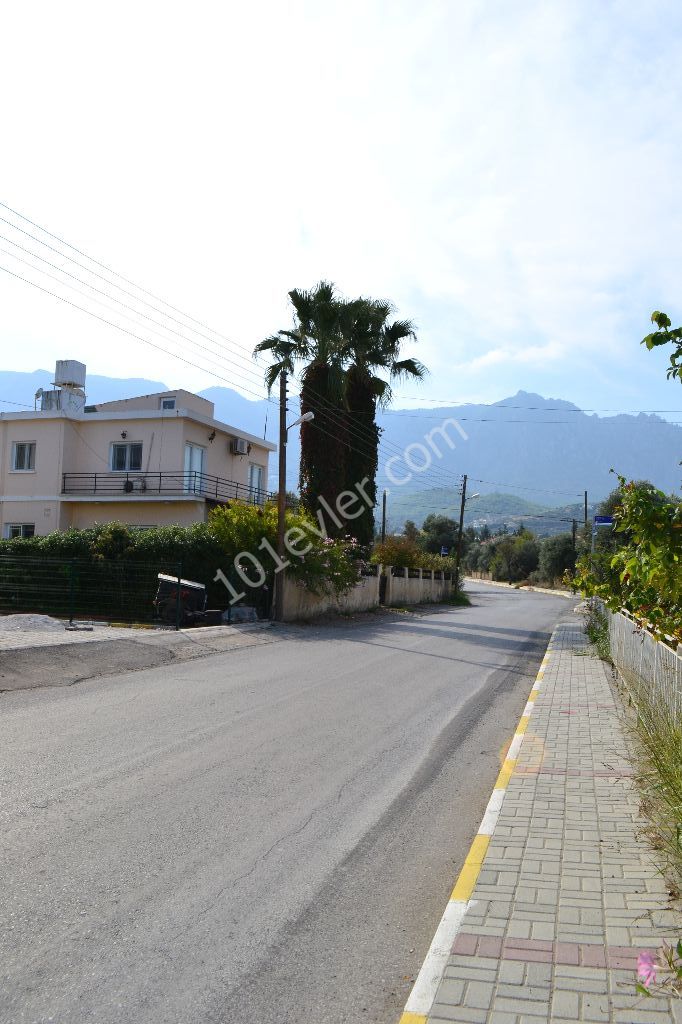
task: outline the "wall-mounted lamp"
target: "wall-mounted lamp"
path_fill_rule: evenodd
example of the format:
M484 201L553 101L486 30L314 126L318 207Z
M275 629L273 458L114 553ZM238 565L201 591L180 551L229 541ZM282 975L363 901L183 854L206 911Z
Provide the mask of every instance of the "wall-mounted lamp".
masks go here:
M216 430L214 429L208 437L209 444L213 442L216 436Z
M127 437L127 433L124 429L124 431L122 431L120 435L122 439L128 438Z

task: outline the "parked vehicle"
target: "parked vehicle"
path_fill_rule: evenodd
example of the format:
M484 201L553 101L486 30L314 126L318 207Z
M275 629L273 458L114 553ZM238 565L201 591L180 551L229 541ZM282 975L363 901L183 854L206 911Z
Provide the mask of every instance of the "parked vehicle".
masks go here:
M180 586L178 595L178 578L159 572L157 592L154 601L155 617L163 622L178 626L185 626L206 624L207 618L207 599L206 586L198 582L180 578Z

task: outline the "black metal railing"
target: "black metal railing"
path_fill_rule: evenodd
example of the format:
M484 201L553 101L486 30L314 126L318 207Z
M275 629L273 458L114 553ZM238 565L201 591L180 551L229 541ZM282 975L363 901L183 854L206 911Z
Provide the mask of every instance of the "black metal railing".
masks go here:
M93 495L131 497L162 495L194 495L219 502L238 500L262 506L269 500L276 500L275 493L234 481L196 471L162 472L111 472L63 473L62 493L72 495Z

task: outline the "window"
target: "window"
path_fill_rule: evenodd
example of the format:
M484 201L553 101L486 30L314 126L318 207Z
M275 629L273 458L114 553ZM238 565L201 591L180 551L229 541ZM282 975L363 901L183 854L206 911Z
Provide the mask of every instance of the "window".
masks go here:
M112 444L111 455L111 469L114 471L140 471L142 467L142 442L135 442L123 444L119 443Z
M252 495L256 500L260 500L263 486L263 467L252 463L249 467L249 485Z
M35 442L18 442L13 445L12 464L13 471L22 472L29 472L35 470L35 454L36 446Z
M176 407L176 400L173 396L173 398L165 398L161 400L161 410L174 410Z
M185 491L189 493L202 493L204 482L203 478L205 461L205 448L189 443L185 443L184 469L185 475Z
M35 525L32 523L25 523L21 524L17 523L11 523L6 525L5 532L6 539L28 538L33 537L35 532Z

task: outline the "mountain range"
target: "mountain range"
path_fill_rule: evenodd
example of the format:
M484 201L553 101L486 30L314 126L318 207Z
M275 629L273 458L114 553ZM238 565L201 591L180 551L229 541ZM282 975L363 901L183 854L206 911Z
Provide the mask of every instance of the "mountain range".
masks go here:
M448 491L447 501L440 492L432 499L453 507L462 473L468 473L470 493L515 495L544 508L577 503L587 489L590 502L602 500L617 483L610 469L632 479L647 479L666 492L679 491L682 474L682 427L653 414L599 416L582 410L572 403L522 391L493 405L469 405L382 411L378 417L383 436L378 487L390 489L392 504L400 497L400 508L409 506L408 494ZM258 436L277 442L277 406L274 400L251 400L226 387L211 387L199 393L215 404L216 418ZM51 386L52 372L40 370L32 372L0 371L0 410L11 411L23 405L33 408L35 390ZM166 390L164 383L141 378L119 379L92 374L87 377L88 402L93 403ZM298 430L292 430L288 447L288 487L296 488L298 460ZM271 486L276 474L276 459L271 460ZM671 405L675 405L676 386L671 384ZM438 431L444 425L452 447ZM358 445L363 441L357 430L351 435ZM429 459L425 472L418 470ZM297 417L294 404L290 418Z

